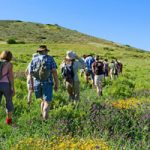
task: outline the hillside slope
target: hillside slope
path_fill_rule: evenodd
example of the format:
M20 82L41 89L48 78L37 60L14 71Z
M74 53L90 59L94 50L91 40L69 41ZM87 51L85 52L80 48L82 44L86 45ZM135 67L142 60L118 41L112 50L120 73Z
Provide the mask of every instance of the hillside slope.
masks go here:
M98 43L107 44L113 45L115 43L101 39L83 34L77 31L68 29L60 26L56 24L42 24L29 22L25 22L17 20L0 20L0 33L1 33L0 37L0 41L1 43L6 41L9 39L15 39L16 41L28 43L71 43L85 43L94 42Z

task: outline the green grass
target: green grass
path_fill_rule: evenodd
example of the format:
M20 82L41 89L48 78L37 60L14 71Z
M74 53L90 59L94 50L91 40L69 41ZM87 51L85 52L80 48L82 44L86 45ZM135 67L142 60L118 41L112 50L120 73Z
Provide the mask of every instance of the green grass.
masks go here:
M99 45L91 43L89 44L46 44L50 50L50 55L54 56L58 66L60 87L57 93L54 92L54 101L53 99L51 110L49 114L50 118L47 122L43 122L40 116L40 101L33 96L33 101L30 108L27 104L27 99L26 80L22 73L24 72L28 64L31 60L32 54L36 52L39 44L16 44L14 45L0 44L0 51L5 50L11 50L14 56L13 62L16 79L15 80L16 94L13 100L15 108L14 112L13 119L17 127L5 126L5 99L2 100L2 105L0 105L0 149L9 149L17 144L20 140L31 138L42 138L51 141L57 137L69 135L76 139L89 138L101 138L106 141L110 149L147 150L150 148L150 139L149 134L150 128L150 85L149 83L150 79L149 75L150 67L149 59L150 57L150 53L131 48L121 46L117 47L114 45ZM91 87L85 83L84 78L80 78L81 82L81 101L76 105L75 105L68 101L67 94L61 79L59 66L65 56L67 50L73 50L80 56L91 53L98 54L104 58L108 58L110 62L113 57L117 58L124 64L123 73L116 81L105 80L104 84L104 93L101 98L97 97L95 89L91 89ZM117 100L124 99L127 101L133 97L141 102L136 108L126 109L119 109L112 106L112 102L116 102ZM59 30L53 26L49 26L55 30Z
M104 43L113 45L113 43L105 40L94 37L84 34L81 33L77 31L68 29L60 26L56 24L44 24L28 22L18 21L12 20L14 21L8 20L0 20L0 34L1 32L0 42L6 42L10 39L13 39L17 41L15 42L22 43L20 42L29 43L86 43L91 42L100 43Z

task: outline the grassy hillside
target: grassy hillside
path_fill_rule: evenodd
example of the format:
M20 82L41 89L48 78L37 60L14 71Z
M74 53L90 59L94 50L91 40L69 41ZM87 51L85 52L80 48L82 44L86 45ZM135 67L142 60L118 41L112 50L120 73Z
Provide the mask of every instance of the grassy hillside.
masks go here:
M150 70L150 53L127 46L118 45L112 42L85 35L78 32L63 28L57 25L47 25L17 21L0 21L0 30L1 34L0 39L0 52L4 50L9 50L12 52L14 57L12 62L14 66L16 95L13 98L14 106L13 125L8 127L5 123L5 102L4 97L0 105L0 150L27 150L25 149L32 150L50 149L63 150L69 149L76 150L87 150L91 149L114 150L150 150L150 94L150 78L149 74ZM110 61L115 57L123 63L123 73L118 79L111 81L108 77L103 83L103 97L98 97L95 89L85 83L84 77L80 77L81 85L80 83L81 100L76 104L69 101L60 73L59 66L65 56L67 50L74 50L80 57L84 54L99 54L102 58L106 58ZM49 114L51 118L46 122L41 119L40 112L40 101L35 99L34 94L32 103L29 108L27 104L27 98L26 79L24 75L25 70L32 57L32 54L35 53L38 47L42 43L46 43L50 51L50 55L52 55L56 61L58 66L59 82L59 89L57 93L54 93L54 97ZM12 38L19 42L24 42L27 44L6 44L6 41Z
M56 24L43 24L28 22L4 20L0 20L0 33L1 33L0 37L0 41L3 42L4 42L10 39L14 39L18 42L33 43L74 43L86 43L93 42L105 44L109 44L113 45L113 43L105 40L100 39L90 36L86 35L74 30L70 30L66 28L60 26Z
M14 57L13 61L15 73L15 80L16 94L13 100L15 108L13 119L14 123L13 127L5 125L5 100L3 99L0 108L0 149L20 149L51 149L51 147L55 147L57 149L65 149L68 147L74 149L81 149L85 150L89 148L108 150L106 149L147 150L150 148L150 138L149 134L150 128L150 83L149 85L150 78L149 74L150 70L150 65L149 61L150 57L150 53L127 47L117 46L103 45L95 43L91 43L89 44L48 44L48 48L51 49L50 55L54 56L58 66L59 66L65 56L67 50L73 50L80 56L84 54L90 54L88 53L98 54L104 58L108 58L109 62L114 57L118 58L124 65L123 73L117 80L113 81L109 79L103 82L104 92L103 96L99 98L96 94L96 90L86 84L84 78L80 78L81 82L81 101L75 105L69 101L68 102L67 93L64 87L60 73L60 69L58 68L60 85L58 93L54 93L54 99L51 107L50 118L47 122L43 122L40 116L40 101L36 100L33 95L33 102L29 108L27 104L27 99L26 80L23 73L31 59L33 53L35 53L39 44L16 44L14 45L0 44L0 51L8 49L12 51Z

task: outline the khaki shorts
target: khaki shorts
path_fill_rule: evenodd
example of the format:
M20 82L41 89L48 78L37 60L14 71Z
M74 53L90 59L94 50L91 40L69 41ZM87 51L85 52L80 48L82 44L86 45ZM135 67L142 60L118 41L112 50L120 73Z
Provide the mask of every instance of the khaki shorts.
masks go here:
M102 80L104 77L104 75L95 75L94 78L94 82L96 86L101 84Z

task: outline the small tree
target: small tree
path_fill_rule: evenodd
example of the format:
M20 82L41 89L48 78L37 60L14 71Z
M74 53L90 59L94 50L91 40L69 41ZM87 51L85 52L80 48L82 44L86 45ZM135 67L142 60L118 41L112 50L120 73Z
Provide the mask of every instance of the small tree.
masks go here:
M16 44L17 43L15 39L8 39L7 42L7 44Z

